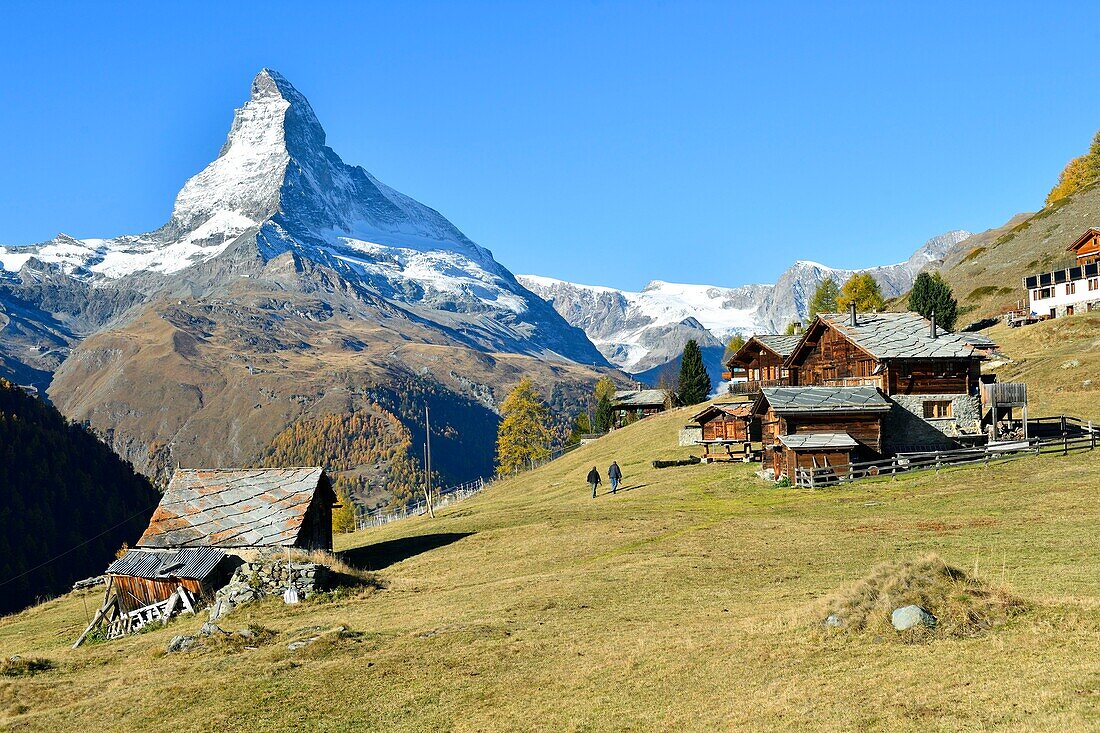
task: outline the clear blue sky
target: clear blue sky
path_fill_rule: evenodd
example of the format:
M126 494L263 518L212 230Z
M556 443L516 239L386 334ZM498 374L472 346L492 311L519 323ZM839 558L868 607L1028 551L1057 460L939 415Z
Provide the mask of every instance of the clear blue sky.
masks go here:
M952 228L984 229L1039 206L1065 161L1085 150L1100 121L1100 61L1088 32L1100 26L1100 6L927 4L737 3L390 3L307 6L303 3L201 4L4 5L0 12L0 243L40 242L61 231L82 237L141 232L163 224L181 183L215 157L253 75L264 65L280 70L311 100L338 154L441 212L513 270L636 289L651 279L731 285L772 279L798 257L855 267L901 260L928 237Z

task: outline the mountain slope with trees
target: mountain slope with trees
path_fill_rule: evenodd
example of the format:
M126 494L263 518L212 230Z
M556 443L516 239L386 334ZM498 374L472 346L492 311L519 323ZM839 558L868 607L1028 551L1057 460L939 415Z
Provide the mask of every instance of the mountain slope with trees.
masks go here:
M140 536L160 497L153 487L84 427L67 421L56 409L0 378L0 527L0 614L15 611L37 600L67 591L74 581L102 572L123 543L132 543Z

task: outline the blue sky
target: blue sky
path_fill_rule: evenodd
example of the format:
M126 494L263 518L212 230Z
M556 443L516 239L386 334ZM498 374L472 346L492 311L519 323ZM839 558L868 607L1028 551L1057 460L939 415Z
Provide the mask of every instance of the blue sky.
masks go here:
M165 222L180 184L214 158L255 73L264 65L281 71L310 99L336 151L396 188L436 208L513 270L635 290L651 279L731 285L770 280L798 257L850 268L899 261L932 235L954 228L981 230L1038 207L1067 159L1085 150L1100 121L1100 59L1082 31L1100 26L1100 7L932 4L666 3L388 3L337 4L202 4L4 5L0 12L0 243L19 244L45 240L60 231L82 237L144 232Z

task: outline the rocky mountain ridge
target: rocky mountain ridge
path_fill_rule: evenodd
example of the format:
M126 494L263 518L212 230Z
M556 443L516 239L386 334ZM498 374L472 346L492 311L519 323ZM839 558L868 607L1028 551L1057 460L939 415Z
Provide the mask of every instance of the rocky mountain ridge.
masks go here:
M634 374L659 369L679 356L687 339L695 338L703 348L721 348L733 334L780 333L790 322L806 320L808 304L816 287L829 276L842 283L856 272L869 272L875 277L888 299L908 291L918 272L939 262L971 235L967 231L954 230L929 239L905 262L862 270L838 269L803 259L792 264L774 284L757 284L734 287L678 284L654 281L638 292L621 291L603 286L582 285L535 275L517 276L524 286L549 302L569 323L583 329L604 356L617 366ZM713 379L720 367L710 364Z

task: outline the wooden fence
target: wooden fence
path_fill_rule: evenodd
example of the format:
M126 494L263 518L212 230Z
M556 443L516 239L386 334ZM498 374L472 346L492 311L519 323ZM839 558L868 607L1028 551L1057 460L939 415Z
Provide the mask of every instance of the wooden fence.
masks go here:
M938 470L945 467L978 464L988 465L993 462L1031 455L1054 453L1065 455L1076 451L1095 450L1100 442L1100 431L1090 426L1083 434L1072 436L1067 433L1059 437L1021 441L1008 441L976 448L909 454L900 454L892 458L866 462L808 468L797 468L793 483L798 487L817 488L868 478L893 475L920 470Z

